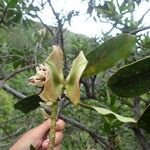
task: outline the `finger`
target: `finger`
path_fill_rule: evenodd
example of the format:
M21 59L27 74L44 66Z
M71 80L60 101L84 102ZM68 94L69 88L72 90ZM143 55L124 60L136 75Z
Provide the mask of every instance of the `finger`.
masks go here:
M57 145L54 149L55 150L61 150L61 144Z
M65 127L65 122L62 120L58 119L57 123L56 124L56 131L60 131L64 129Z
M50 119L47 120L42 123L42 124L37 127L40 132L42 129L42 132L46 132L50 129L51 121ZM56 124L56 129L57 131L62 130L63 130L65 126L65 122L62 120L58 119L58 120Z
M36 132L36 136L45 137L46 137L50 129L51 121L50 119L47 120L42 123L42 124L37 127L31 130L34 132L35 134ZM64 129L65 125L65 122L59 119L56 124L56 131L60 131Z
M56 132L56 134L55 145L56 145L60 144L63 138L63 132Z
M63 138L63 133L61 132L56 132L55 146L58 147L56 146L60 145L61 142ZM42 145L42 149L47 149L49 145L49 139L47 139L43 141Z
M42 149L48 149L49 143L49 139L47 139L43 141L42 145Z
M49 119L45 121L40 125L35 128L36 131L37 129L38 134L42 134L42 136L44 132L45 133L49 131L50 129L51 120Z

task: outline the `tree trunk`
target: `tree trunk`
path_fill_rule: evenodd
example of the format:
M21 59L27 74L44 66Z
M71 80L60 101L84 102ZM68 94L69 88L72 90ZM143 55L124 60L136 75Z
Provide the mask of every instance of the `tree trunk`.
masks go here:
M134 132L135 136L137 139L141 147L141 150L149 150L150 148L150 144L148 143L147 142L143 132L141 129L135 126L131 127L131 128L133 132ZM134 97L133 99L133 103L134 105L133 110L135 118L136 120L141 114L141 110L140 101L140 97Z

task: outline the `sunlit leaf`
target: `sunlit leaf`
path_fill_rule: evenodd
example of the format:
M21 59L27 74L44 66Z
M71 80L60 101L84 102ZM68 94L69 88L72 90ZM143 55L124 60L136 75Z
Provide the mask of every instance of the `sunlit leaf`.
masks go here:
M24 113L28 113L33 110L37 109L40 105L39 102L42 102L42 99L37 95L33 95L29 97L27 97L17 102L14 106L15 109L19 109L20 110Z
M91 106L92 108L96 110L96 111L102 115L109 117L115 118L122 122L127 123L131 122L136 123L136 122L133 118L125 117L113 112L110 110L104 108L96 107Z
M143 59L128 65L120 69L114 74L109 78L108 83L109 88L117 95L123 97L132 97L140 95L145 93L149 91L150 91L150 57L148 57Z
M112 111L105 108L92 106L90 105L85 104L81 103L80 102L80 106L93 110L94 109L95 110L102 115L103 115L110 118L115 118L122 122L126 123L133 122L131 123L136 123L136 120L132 119L134 118L126 117L122 116Z
M70 99L73 104L75 105L79 103L80 97L80 92L79 81L82 74L87 64L87 61L82 51L81 51L77 58L73 61L71 69L67 78L66 79L66 87L65 85L67 95Z
M97 47L95 47L95 49L89 52L86 56L87 60L88 60L88 64L83 74L83 77L88 76L94 75L99 73L113 66L119 61L122 59L127 57L131 52L135 46L136 41L136 37L134 35L128 34L119 34L121 35L112 38L105 42L101 45Z
M149 104L143 113L139 118L137 122L138 127L142 128L148 133L150 133L150 104Z

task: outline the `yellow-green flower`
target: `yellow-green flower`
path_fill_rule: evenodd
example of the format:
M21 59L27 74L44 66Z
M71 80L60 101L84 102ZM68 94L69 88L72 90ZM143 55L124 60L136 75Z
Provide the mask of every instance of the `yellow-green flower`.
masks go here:
M54 45L53 47L53 51L52 52L45 61L44 65L40 64L40 65L36 67L36 75L29 78L30 84L34 85L38 87L42 87L43 89L41 93L39 95L43 101L49 102L48 101L52 102L56 102L61 94L64 92L64 88L66 91L66 93L69 98L73 104L77 105L80 99L80 94L79 81L82 74L87 64L87 61L82 51L80 53L76 59L73 62L71 69L67 78L65 79L64 80L63 69L64 65L63 56L63 52L59 46Z

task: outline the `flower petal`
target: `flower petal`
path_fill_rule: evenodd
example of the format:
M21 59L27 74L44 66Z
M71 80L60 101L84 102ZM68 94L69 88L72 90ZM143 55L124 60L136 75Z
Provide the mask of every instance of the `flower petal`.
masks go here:
M46 79L47 70L45 66L41 64L37 66L36 69L37 72L35 76L31 76L29 79L29 85L33 85L39 87L43 87L44 85L44 83Z
M61 94L63 90L64 84L63 67L64 62L63 61L63 52L60 47L56 46L53 46L53 50L52 52L46 60L46 61L45 65L47 69L48 67L48 72L46 76L46 80L44 84L44 88L42 92L38 95L45 101L49 101L53 102L57 101L57 100Z
M66 86L65 84L66 92L67 96L70 98L71 102L75 105L79 103L80 99L80 92L79 81L82 74L88 62L85 57L82 51L81 51L77 58L73 61L71 69L67 78L66 79Z

